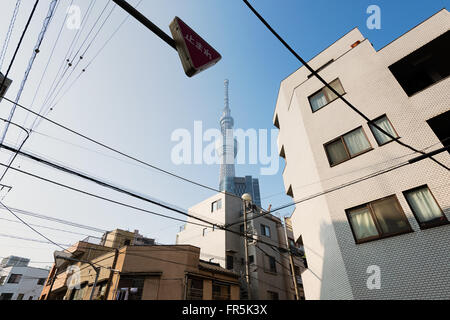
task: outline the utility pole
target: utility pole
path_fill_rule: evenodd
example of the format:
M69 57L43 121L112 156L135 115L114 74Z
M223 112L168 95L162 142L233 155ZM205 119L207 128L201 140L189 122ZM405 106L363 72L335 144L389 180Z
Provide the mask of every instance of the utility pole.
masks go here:
M292 255L291 249L289 244L289 240L287 232L287 221L286 217L284 217L284 221L285 223L284 227L286 243L288 248L290 265L291 269L292 278L294 285L296 300L300 300L300 299L297 282L296 273L295 275L294 261Z
M249 271L248 250L247 225L247 206L251 204L252 198L250 194L246 193L246 194L242 195L243 205L244 228L244 242L245 264L245 271L246 281L247 285L248 299L251 300L250 276Z

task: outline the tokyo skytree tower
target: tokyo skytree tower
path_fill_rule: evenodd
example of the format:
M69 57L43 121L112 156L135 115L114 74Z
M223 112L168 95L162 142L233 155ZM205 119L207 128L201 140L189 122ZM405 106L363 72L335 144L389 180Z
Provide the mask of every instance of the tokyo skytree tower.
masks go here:
M234 121L231 115L231 111L229 105L229 94L228 90L229 86L229 80L224 80L225 94L225 103L222 115L220 119L220 123L222 136L222 140L218 149L218 153L220 160L220 174L219 187L220 191L224 191L232 193L235 193L234 187L235 167L235 159L237 152L237 143L233 136L233 131Z

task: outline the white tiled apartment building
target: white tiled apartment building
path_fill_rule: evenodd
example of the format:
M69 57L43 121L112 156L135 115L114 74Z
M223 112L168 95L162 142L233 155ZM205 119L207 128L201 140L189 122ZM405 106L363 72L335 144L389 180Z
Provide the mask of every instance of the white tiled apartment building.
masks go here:
M306 299L450 299L450 176L449 171L428 159L396 169L380 175L307 200L302 200L353 180L396 165L419 155L394 142L373 127L325 88L323 84L303 66L281 82L273 122L279 129L278 145L280 154L286 161L283 177L286 191L297 203L291 217L295 239L301 239L304 245L308 268L302 275ZM450 118L450 31L450 15L445 8L377 51L358 29L353 29L308 62L328 82L350 102L380 126L416 149L428 152L438 149L449 143ZM449 151L434 156L437 160L450 167Z

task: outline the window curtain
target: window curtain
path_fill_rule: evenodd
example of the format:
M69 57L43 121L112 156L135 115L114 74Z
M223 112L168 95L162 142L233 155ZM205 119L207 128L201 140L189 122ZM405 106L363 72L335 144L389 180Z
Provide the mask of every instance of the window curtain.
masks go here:
M385 131L392 135L392 136L397 137L397 136L393 128L387 118L387 117L384 116L378 120L373 122ZM379 144L383 144L392 140L392 139L374 127L372 126L374 136Z
M353 228L356 238L360 240L370 237L379 235L371 215L370 214L369 209L366 207L351 212L350 217L350 222Z
M341 140L338 140L334 142L327 145L326 148L329 158L331 166L332 165L343 161L349 158L349 157Z
M406 193L406 197L413 211L419 220L421 222L425 222L440 218L442 217L442 212L438 205L431 194L428 188L423 188Z
M339 79L336 79L336 80L330 83L330 86L336 91L340 94L342 95L344 92L343 88ZM329 102L335 100L337 97L331 90L326 87L325 88L325 92Z
M326 98L323 92L322 91L311 97L310 98L310 103L313 111L316 111L328 103Z
M358 129L345 135L344 138L346 144L351 156L352 156L370 148L370 145L361 127Z
M401 208L397 201L397 197L394 196L387 198L373 202L371 205L372 208L378 223L381 228L383 234L386 235L406 231L410 230L410 226L408 221Z

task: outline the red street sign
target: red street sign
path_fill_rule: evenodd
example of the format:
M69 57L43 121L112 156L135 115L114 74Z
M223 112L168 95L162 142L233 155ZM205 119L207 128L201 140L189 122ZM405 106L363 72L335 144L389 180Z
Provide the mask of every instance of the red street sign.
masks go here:
M210 67L215 64L221 59L221 55L211 46L186 24L179 18L176 16L170 25L170 29L186 75L190 77Z

